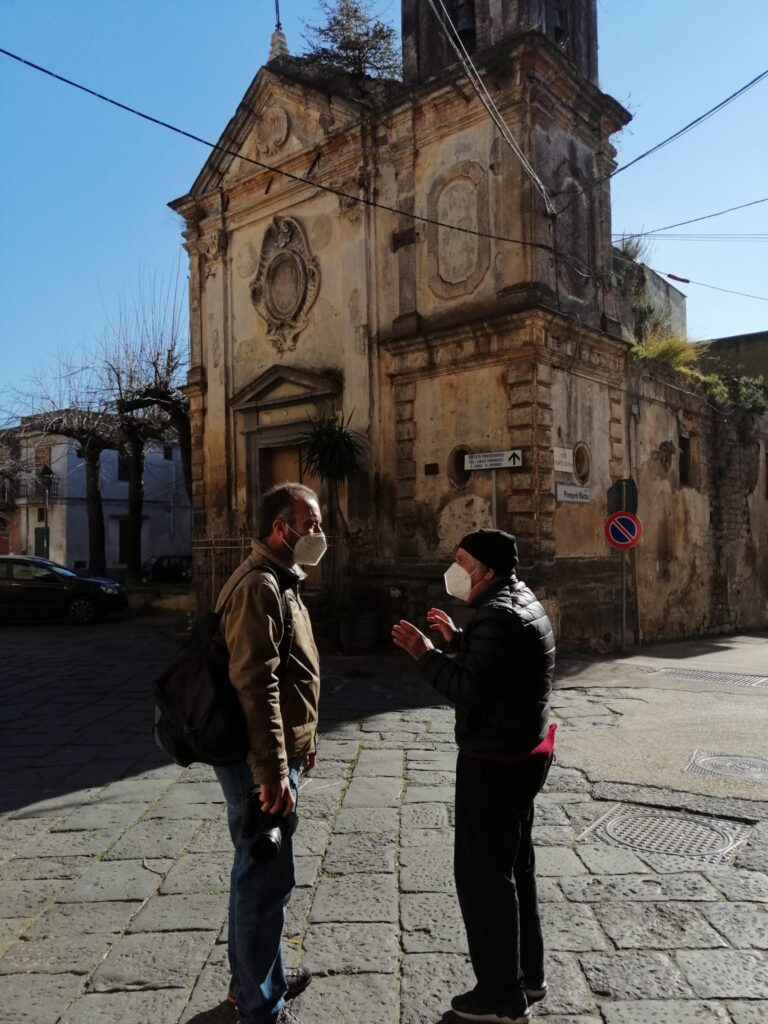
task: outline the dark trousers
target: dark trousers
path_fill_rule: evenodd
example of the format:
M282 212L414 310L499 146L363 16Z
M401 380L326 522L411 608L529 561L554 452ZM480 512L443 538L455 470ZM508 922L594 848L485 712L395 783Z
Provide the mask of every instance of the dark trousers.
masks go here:
M540 985L544 977L544 955L536 888L534 851L531 838L534 814L533 800L545 782L551 759L543 756L519 763L503 763L478 760L459 753L456 780L455 856L454 863L457 892L479 994L488 999L525 1008L523 989Z

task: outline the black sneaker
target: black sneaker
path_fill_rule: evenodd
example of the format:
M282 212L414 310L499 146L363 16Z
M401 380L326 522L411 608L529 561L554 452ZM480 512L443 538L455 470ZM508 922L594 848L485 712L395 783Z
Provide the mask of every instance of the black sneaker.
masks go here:
M530 1011L528 1007L492 1005L473 990L451 999L451 1006L454 1013L461 1018L473 1021L489 1022L489 1024L529 1024L530 1018Z
M537 987L525 988L525 993L527 1001L529 1005L533 1004L542 1000L546 997L548 990L548 986L546 981L542 981Z
M300 966L295 968L286 968L285 973L288 988L285 997L286 1001L290 1001L302 993L310 984L312 980L311 972L305 967Z

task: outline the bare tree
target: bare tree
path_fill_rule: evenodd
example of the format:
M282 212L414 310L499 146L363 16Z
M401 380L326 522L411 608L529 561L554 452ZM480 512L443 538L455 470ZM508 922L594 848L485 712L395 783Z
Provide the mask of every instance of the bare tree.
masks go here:
M109 322L102 343L100 361L104 375L104 393L119 423L122 438L121 451L128 463L129 506L126 560L127 579L135 581L140 578L142 561L141 550L144 462L146 448L149 443L179 441L186 489L191 495L191 436L187 399L182 389L186 349L182 344L182 307L179 299L178 278L167 285L155 277L149 279L141 278L130 300L124 296L115 319Z

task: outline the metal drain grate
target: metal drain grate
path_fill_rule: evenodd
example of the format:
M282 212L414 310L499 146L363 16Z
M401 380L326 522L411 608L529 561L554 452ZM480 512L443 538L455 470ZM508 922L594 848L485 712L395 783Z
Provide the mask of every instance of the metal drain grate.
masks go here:
M654 674L685 680L710 682L760 688L768 688L768 676L762 676L734 673L722 673L704 670L677 668L664 668L656 670Z
M577 839L596 838L614 845L640 852L662 854L698 859L708 863L719 863L747 839L752 828L739 822L665 810L651 807L627 807L619 806L610 810L583 832Z
M735 755L724 753L700 751L695 751L685 771L694 773L733 777L749 781L768 782L768 758L753 756Z

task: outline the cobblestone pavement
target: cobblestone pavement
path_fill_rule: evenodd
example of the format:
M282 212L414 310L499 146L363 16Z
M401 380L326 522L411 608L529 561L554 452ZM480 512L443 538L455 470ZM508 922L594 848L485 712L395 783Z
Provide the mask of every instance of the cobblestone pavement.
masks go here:
M109 623L85 631L57 625L2 627L2 799L0 823L0 1024L175 1024L213 1022L227 985L225 923L230 850L221 795L210 768L166 765L150 739L150 680L175 644L175 624L151 619ZM750 798L728 798L628 783L591 782L582 771L555 766L538 804L536 837L550 994L533 1012L553 1024L764 1024L768 1015L768 784L756 778ZM294 1007L303 1024L448 1024L450 996L472 984L451 874L452 802L455 763L451 711L439 703L398 654L378 658L326 658L320 763L312 778L301 783L296 889L286 935L286 956L311 968L316 979ZM622 692L580 688L555 693L560 748L566 753L570 736L592 729L597 742L621 743Z

